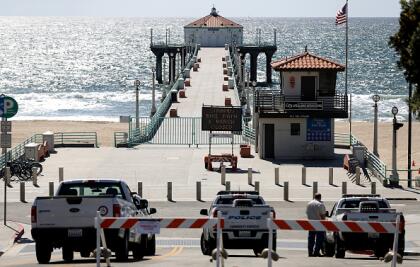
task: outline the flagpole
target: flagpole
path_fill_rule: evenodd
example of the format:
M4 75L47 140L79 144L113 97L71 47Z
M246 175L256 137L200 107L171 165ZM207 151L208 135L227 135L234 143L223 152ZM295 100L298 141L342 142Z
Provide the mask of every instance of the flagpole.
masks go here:
M345 75L345 93L347 97L348 89L348 25L349 21L348 18L349 11L348 0L346 0L346 42L345 61L345 66L346 70ZM349 119L349 129L350 135L351 137L352 131L352 100L351 91L350 94L350 103L349 108L350 106Z

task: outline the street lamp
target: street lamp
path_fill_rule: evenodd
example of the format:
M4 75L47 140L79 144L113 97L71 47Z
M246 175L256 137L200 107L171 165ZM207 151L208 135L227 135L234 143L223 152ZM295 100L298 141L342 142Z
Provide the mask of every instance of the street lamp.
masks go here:
M390 177L390 185L393 186L399 186L399 177L397 169L397 130L403 126L403 123L398 123L396 116L398 113L398 107L394 106L391 111L394 117L393 120L393 132L392 153L392 174Z
M152 101L151 112L150 116L152 117L156 112L155 95L155 68L153 67L151 68L152 72Z
M136 92L135 90L136 94L136 129L139 129L139 89L140 81L135 79L134 84L136 88Z
M177 69L176 73L178 74L180 71L180 63L179 65L180 61L180 48L177 48L177 52L176 56L177 62Z
M166 59L167 58L163 57L163 83L165 86L166 82Z
M380 100L380 96L376 94L372 96L372 100L374 101L374 131L373 150L373 154L379 157L378 148L378 107L377 102L381 101Z

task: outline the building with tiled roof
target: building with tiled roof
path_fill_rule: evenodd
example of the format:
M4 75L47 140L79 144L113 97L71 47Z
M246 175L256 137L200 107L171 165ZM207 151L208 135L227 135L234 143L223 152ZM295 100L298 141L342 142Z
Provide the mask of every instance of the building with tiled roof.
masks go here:
M335 118L348 118L348 98L346 92L339 92L336 88L337 73L346 70L343 65L310 53L305 49L305 53L275 61L271 65L273 69L279 72L280 84L280 89L265 90L261 89L256 90L254 97L255 114L258 119L256 126L256 140L258 140L257 149L259 156L264 159L334 159L334 124Z
M219 15L215 7L213 7L210 14L192 22L184 26L184 33L185 43L194 44L199 44L204 47L222 47L226 44L230 44L234 43L238 44L242 44L243 36L243 26L235 22L224 17Z

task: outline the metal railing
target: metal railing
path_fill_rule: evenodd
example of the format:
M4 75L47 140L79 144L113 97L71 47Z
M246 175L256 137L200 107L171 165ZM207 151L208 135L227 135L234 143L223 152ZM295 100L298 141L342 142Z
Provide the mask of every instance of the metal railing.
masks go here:
M42 134L35 134L13 148L7 152L7 160L9 161L13 161L19 158L24 155L25 151L25 145L29 144L30 143L42 143ZM5 155L1 153L0 160L0 169L3 169L5 166Z
M55 147L76 146L89 146L98 147L97 133L95 132L57 132L59 133L54 133L54 145Z
M339 133L334 133L334 143L335 147L340 148L349 148L351 144L351 139L349 134Z

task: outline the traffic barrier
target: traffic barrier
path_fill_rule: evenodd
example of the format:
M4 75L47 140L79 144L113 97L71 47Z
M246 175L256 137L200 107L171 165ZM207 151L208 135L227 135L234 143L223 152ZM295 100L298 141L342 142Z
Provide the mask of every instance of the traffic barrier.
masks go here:
M253 184L252 179L252 168L248 168L248 184L251 185Z
M226 191L230 191L231 189L231 182L230 181L226 181L225 188Z
M63 167L59 167L59 181L60 183L63 182L64 178L64 168Z
M277 167L274 169L275 173L275 185L280 185L279 182L279 168Z
M312 198L314 198L316 193L318 193L318 183L319 182L315 181L313 182L313 186L312 190L313 188L312 192L313 190Z
M167 182L167 200L171 202L173 202L172 187L172 182Z
M256 192L260 193L260 182L259 181L255 181L255 188L254 188Z
M138 182L137 185L137 192L139 196L143 197L143 187L142 182Z
M356 185L360 185L360 167L356 167L355 181Z
M302 181L302 185L306 185L306 167L302 167L302 177L301 175Z
M284 201L289 201L289 183L290 182L286 181L284 183L284 188L283 192L284 191L283 195L284 197Z
M216 244L216 266L221 266L222 257L222 230L224 226L224 221L221 217L221 214L219 210L217 218L156 218L124 217L101 217L98 211L95 218L96 240L96 266L100 267L101 249L100 244L103 243L105 250L107 250L107 247L105 243L104 233L103 229L129 229L135 226L140 228L142 234L154 234L159 233L161 228L172 229L200 229L206 227L212 227L216 226L217 235ZM109 257L106 257L107 265L110 266Z
M26 203L25 196L25 182L20 182L20 200L22 203Z
M49 182L49 195L50 197L54 196L54 182Z
M334 175L333 168L329 168L329 185L334 185Z
M391 222L377 222L355 221L339 221L317 220L287 220L267 218L267 224L269 233L268 252L271 256L268 257L268 266L271 267L272 265L273 254L277 254L273 251L272 244L273 229L284 230L309 231L336 232L368 233L386 233L388 234L393 233L394 235L392 267L396 266L397 253L398 249L398 238L401 214L398 214L395 223Z
M37 172L37 168L35 167L33 167L31 171L32 177L32 182L35 187L38 187L37 179L38 177Z
M348 194L347 193L347 182L342 182L342 195Z
M371 182L371 194L376 194L376 182Z
M225 185L226 183L226 170L225 166L221 166L221 185Z
M201 183L202 182L198 181L196 183L196 199L197 201L201 201L202 200L201 195Z

